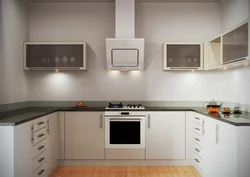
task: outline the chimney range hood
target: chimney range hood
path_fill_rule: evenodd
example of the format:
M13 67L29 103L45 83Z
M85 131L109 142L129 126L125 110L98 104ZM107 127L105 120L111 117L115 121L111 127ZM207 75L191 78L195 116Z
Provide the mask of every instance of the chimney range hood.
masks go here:
M110 70L128 71L135 70L143 70L144 66L144 38L135 38L135 0L116 0L116 7L115 5L116 11L115 34L116 38L106 38L106 55L107 69Z

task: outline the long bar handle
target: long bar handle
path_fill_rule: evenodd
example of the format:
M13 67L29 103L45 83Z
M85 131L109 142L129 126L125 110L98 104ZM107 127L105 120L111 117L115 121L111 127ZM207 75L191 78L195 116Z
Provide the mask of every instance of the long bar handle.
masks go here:
M100 127L102 130L103 126L103 114L100 114Z
M205 120L202 120L202 134L204 137L205 133Z
M129 119L125 118L110 118L111 121L139 121L142 119L138 118L133 118Z
M216 144L219 144L219 126L220 125L216 124Z
M151 127L151 117L149 113L148 115L148 129L152 128Z
M47 120L47 133L50 134L50 120Z

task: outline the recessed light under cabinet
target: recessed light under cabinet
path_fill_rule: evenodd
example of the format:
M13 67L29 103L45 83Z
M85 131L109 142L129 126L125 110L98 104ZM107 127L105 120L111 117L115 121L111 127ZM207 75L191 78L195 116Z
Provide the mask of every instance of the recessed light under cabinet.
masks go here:
M24 70L87 70L86 51L86 45L88 45L84 42L59 43L40 43L28 42L24 44Z

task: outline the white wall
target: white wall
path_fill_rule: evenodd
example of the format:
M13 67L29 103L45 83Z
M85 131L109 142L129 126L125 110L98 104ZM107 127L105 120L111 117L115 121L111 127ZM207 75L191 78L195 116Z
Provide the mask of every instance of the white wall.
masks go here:
M27 83L24 71L23 70L23 42L28 40L28 5L18 0L1 0L0 3L0 104L11 103L16 102L27 101Z
M240 23L248 19L249 15L249 0L225 0L221 3L222 17L222 32L226 32Z
M136 5L136 37L144 37L146 40L146 46L145 71L141 72L128 72L130 73L109 72L105 70L105 37L114 37L115 33L114 15L115 13L114 4L110 3L98 4L39 4L35 3L30 6L30 41L78 41L80 40L88 42L91 48L89 71L85 72L63 72L57 73L45 71L29 72L29 100L59 101L70 100L96 100L107 101L111 100L138 101L198 101L209 100L213 98L220 100L245 103L250 99L245 97L246 90L250 85L246 78L247 73L249 75L249 69L242 69L223 72L161 72L161 43L164 41L179 41L183 42L194 41L206 41L221 33L220 12L220 4L201 4L193 3L189 4L173 3L164 4L148 3Z

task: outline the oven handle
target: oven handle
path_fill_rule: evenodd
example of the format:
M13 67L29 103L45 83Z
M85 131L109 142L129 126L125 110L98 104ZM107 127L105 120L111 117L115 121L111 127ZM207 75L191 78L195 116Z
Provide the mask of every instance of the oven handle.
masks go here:
M131 119L123 118L118 118L120 119L116 118L110 118L110 121L140 121L144 119L138 118L129 118Z

